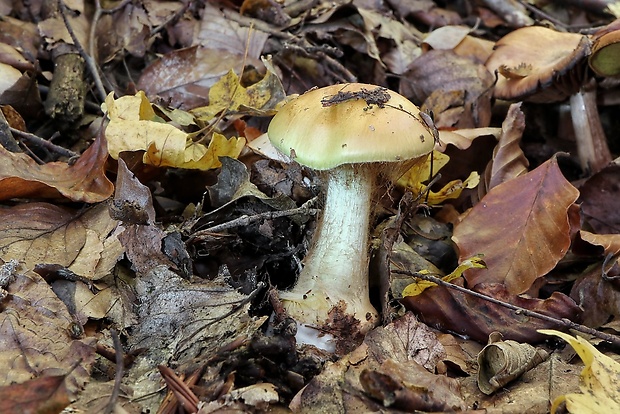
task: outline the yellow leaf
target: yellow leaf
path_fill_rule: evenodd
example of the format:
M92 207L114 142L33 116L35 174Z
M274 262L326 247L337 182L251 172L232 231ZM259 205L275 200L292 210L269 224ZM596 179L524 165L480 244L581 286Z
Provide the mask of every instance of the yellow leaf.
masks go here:
M443 281L450 282L462 276L464 271L473 268L486 268L486 265L480 256L473 256L461 262L454 271L442 278ZM416 296L422 293L426 288L437 286L437 284L433 282L421 279L404 288L402 294L403 297L412 296ZM430 273L427 271L423 270L418 273L424 275Z
M231 70L214 84L209 91L209 105L191 110L195 117L200 121L207 122L214 118L223 111L234 112L243 109L247 112L254 113L275 108L276 104L284 98L285 94L279 79L272 69L268 62L264 61L267 67L267 71L263 79L246 88L240 84L239 78L235 72ZM264 115L272 114L268 110Z
M143 158L143 163L163 167L170 167L205 170L221 167L218 157L225 156L234 158L238 157L245 144L245 138L234 138L227 139L222 135L214 133L208 147L192 140L191 135L165 122L155 114L151 105L143 92L139 92L134 96L127 96L114 100L111 95L107 96L105 105L110 120L105 132L108 143L108 153L117 160L121 151L145 151Z
M448 199L453 199L459 197L463 189L468 188L474 188L479 184L480 178L477 172L473 171L465 181L457 180L452 181L447 184L438 192L429 191L428 199L427 201L429 205L437 205ZM423 183L428 181L431 174L430 154L424 163L419 163L410 169L398 180L398 184L402 186L410 189L417 194L421 194L427 190L427 186ZM435 174L449 162L450 156L437 151L433 151L432 155L433 157L432 174Z
M539 330L540 333L558 336L570 344L581 358L585 366L580 375L580 387L582 394L567 394L556 398L550 410L554 414L560 404L565 401L567 410L571 413L589 414L610 413L620 413L620 364L611 358L601 353L584 338L576 337L554 330Z

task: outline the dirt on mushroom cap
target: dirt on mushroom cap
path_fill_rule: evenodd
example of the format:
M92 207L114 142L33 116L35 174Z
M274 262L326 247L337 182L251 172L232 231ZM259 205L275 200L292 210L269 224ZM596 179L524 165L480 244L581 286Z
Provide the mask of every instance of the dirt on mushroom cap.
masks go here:
M431 128L421 118L419 108L405 98L395 92L374 85L355 83L354 84L334 85L309 91L285 105L270 123L268 134L274 146L301 164L320 170L330 169L346 163L388 162L397 162L420 157L431 152L434 146L434 139Z

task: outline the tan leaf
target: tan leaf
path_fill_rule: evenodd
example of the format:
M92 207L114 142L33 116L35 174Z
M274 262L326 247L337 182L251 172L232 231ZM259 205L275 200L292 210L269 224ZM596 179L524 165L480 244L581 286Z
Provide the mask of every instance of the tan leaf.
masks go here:
M12 272L12 280L7 287L8 297L3 300L0 318L0 365L12 368L3 370L0 375L0 386L24 382L36 377L64 374L68 375L67 386L72 396L88 380L90 368L94 360L94 340L90 339L78 340L71 336L72 326L75 322L66 307L41 277L33 272L22 274L18 272Z
M46 203L30 203L0 210L0 254L4 260L15 259L25 263L28 268L33 268L38 264L50 263L68 267L75 272L86 277L98 278L107 275L122 252L115 237L109 234L115 223L110 220L105 203L81 213Z
M491 283L504 283L510 292L517 294L527 291L535 280L550 271L565 254L570 244L570 229L568 217L568 210L580 194L563 176L557 164L557 159L554 157L533 171L495 187L483 198L455 228L453 238L459 249L460 260L482 253L488 269L472 269L466 272L466 278L470 287L482 282Z

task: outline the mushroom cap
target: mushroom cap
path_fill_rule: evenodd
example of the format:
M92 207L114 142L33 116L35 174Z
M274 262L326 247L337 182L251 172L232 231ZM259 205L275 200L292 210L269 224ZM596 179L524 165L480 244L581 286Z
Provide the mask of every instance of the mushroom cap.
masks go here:
M301 164L317 170L328 170L343 164L385 162L400 162L420 157L431 152L435 144L432 130L420 115L420 109L408 100L395 92L371 84L352 83L335 85L309 91L284 105L271 121L268 130L269 139L277 149Z
M581 84L585 67L579 63L584 63L590 49L590 41L588 37L579 34L560 32L543 27L533 26L518 29L506 35L496 43L495 49L486 62L486 67L492 73L499 70L498 79L493 93L496 98L508 100L521 100L525 99L535 102L554 102L564 100L578 90Z

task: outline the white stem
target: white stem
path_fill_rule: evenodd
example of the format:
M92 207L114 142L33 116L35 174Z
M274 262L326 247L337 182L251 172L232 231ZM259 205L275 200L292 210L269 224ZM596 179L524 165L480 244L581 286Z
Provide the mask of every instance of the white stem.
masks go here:
M612 159L601 123L596 102L596 92L595 85L585 85L575 94L571 96L570 101L571 116L576 139L577 149L578 156L583 170L586 174L593 174L599 171L610 163Z
M320 326L324 324L329 317L329 312L336 306L362 323L361 331L366 331L376 324L377 313L369 301L368 271L368 243L371 212L371 201L376 175L369 166L356 166L344 165L328 172L327 191L324 209L296 286L288 292L282 292L280 296L289 314L299 322Z

